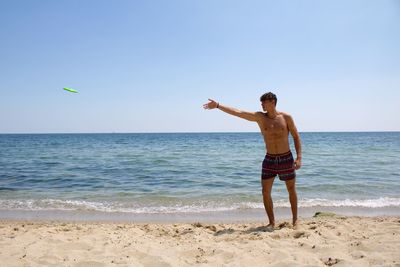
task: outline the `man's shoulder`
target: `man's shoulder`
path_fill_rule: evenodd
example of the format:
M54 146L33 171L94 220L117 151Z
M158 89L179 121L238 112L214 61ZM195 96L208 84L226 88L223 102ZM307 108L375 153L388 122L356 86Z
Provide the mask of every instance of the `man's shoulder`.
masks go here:
M289 113L280 111L280 113L283 117L287 118L291 118L291 115Z
M260 111L257 111L253 113L258 117L266 116L265 115L265 113Z
M285 121L289 123L293 121L293 119L291 115L289 113L285 112L280 112L280 114L284 117Z
M255 111L257 112L253 112L253 114L257 122L263 121L261 120L265 117L265 113L260 111Z

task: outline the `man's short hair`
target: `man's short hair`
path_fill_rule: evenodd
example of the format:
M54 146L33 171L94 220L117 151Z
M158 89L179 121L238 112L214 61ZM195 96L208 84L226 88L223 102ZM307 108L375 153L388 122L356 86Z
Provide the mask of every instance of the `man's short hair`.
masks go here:
M277 98L275 94L271 92L269 92L264 94L260 97L260 101L262 102L268 100L275 100L275 107L277 103Z

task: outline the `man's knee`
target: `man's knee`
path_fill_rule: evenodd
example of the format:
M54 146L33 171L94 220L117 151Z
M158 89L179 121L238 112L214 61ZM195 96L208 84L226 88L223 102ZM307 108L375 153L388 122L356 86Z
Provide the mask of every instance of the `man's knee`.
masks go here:
M264 187L263 189L262 187L262 192L263 196L270 196L271 194L271 189L269 188Z
M295 182L294 184L294 182L292 183L288 183L286 184L287 190L289 194L296 194Z
M297 194L295 190L291 191L288 191L289 198L296 197L297 197Z
M265 179L262 180L262 192L263 196L270 196L271 194L272 187L274 179L274 176L273 178Z

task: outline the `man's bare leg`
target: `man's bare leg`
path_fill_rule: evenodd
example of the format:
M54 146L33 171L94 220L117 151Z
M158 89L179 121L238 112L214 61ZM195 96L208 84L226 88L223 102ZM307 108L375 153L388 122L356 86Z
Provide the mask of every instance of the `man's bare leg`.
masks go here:
M275 226L275 222L273 208L273 203L271 195L271 191L273 183L275 178L269 178L271 179L266 179L262 180L262 187L263 201L266 212L268 216L269 222L268 226L266 227L273 227Z
M294 227L297 226L297 204L297 195L295 185L295 179L291 179L293 180L285 181L288 193L289 193L289 198L291 206L292 215L293 219L293 225Z

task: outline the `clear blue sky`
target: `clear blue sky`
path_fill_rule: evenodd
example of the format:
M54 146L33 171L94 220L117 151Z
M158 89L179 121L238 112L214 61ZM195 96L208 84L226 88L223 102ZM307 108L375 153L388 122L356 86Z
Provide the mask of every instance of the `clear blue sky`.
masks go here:
M400 0L286 1L224 1L206 0L156 1L42 0L38 1L2 0L0 6L0 133L93 132L181 132L258 131L257 125L225 114L219 110L206 111L201 108L209 97L236 108L251 111L261 110L259 100L260 95L270 90L278 95L278 109L292 114L300 131L400 131ZM78 94L62 91L63 86L79 90Z

